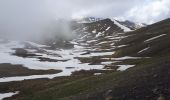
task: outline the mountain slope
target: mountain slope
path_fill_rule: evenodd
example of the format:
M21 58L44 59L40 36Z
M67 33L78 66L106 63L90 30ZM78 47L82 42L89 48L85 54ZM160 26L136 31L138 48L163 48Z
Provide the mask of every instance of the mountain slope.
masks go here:
M126 20L127 21L118 21L119 23L133 30L136 29L137 29L147 26L146 24L142 23L137 23Z
M151 25L147 27L142 28L136 31L125 34L127 37L116 43L115 45L127 45L127 47L126 48L122 48L122 50L121 49L117 51L117 55L122 56L120 55L125 55L142 56L146 56L150 57L154 56L161 55L169 54L170 48L169 49L170 45L169 43L170 37L170 31L169 26L170 20L168 19L163 21L162 21L158 23ZM125 52L121 52L123 51L127 51Z
M80 37L87 37L85 38L72 40L73 44L78 44L75 46L84 46L85 54L78 58L82 63L88 63L92 65L100 63L107 62L104 69L108 69L112 71L110 73L94 75L88 74L82 74L74 75L70 77L65 77L55 78L51 80L47 79L37 80L27 80L20 82L4 83L0 83L0 90L7 91L20 91L20 94L13 97L12 99L27 100L48 100L46 99L55 100L57 99L62 100L120 100L153 100L157 99L161 97L166 100L170 100L170 76L169 78L170 70L169 71L170 63L170 47L169 43L170 37L169 30L170 23L170 19L165 20L142 28L134 31L125 32L112 21L108 19L97 22L85 24L77 29L76 32L80 33ZM113 53L106 55L93 55L94 52L107 52L109 51ZM107 43L113 45L109 47L105 47ZM101 35L104 36L97 35L98 33L104 31ZM106 42L103 45L97 44L102 42ZM87 43L92 40L94 41ZM110 28L106 30L109 26Z

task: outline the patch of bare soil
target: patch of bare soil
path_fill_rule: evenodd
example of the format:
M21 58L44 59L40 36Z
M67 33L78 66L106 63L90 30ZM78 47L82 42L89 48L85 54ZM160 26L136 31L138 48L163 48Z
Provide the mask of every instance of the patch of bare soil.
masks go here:
M61 70L52 70L54 69L48 70L35 70L26 68L21 65L14 65L6 63L2 64L0 64L0 78L5 77L17 76L21 76L36 75L51 74L53 74L61 72Z

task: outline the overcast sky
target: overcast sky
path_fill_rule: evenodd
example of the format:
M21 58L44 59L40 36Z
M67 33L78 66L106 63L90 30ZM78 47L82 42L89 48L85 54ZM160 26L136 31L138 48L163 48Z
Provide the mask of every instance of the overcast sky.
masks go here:
M160 20L170 17L170 0L52 0L48 2L52 4L51 8L56 15L56 16L63 16L75 18L85 16L107 17L115 17L119 18L128 19L134 21L146 23L153 23Z
M40 16L47 17L47 16L56 17L75 18L85 16L107 17L117 17L126 19L130 19L136 21L148 23L154 22L163 19L170 16L170 0L0 0L0 13L1 17L18 16L25 16L35 17L35 18Z
M38 33L48 22L53 20L57 18L68 18L66 19L75 18L79 18L85 16L104 17L102 18L110 17L114 17L120 19L125 19L137 22L146 23L148 24L153 23L166 18L170 16L170 0L0 0L0 32L5 34L13 32L18 33Z

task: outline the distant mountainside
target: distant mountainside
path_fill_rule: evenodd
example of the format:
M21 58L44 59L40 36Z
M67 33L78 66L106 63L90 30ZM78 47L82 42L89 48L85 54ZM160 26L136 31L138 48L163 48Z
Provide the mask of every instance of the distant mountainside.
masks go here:
M119 21L117 20L119 23L131 29L137 29L147 26L146 24L142 23L132 22L127 20L125 21Z
M54 34L51 35L53 35L57 32L60 32L57 35L50 38L49 39L45 36L46 39L45 44L50 45L56 45L53 47L57 47L57 44L59 44L62 46L60 46L58 45L59 48L60 47L66 48L63 46L61 44L66 42L63 41L68 41L75 38L79 39L86 38L90 41L93 40L94 37L99 38L105 38L105 36L112 36L117 34L118 33L122 33L135 30L137 29L136 27L130 28L128 27L132 27L127 25L129 24L123 24L116 20L112 19L106 19L91 17L87 17L89 18L84 18L80 20L81 19L75 19L68 21L67 22L69 25L70 23L71 28L69 32L66 33L68 34L63 34L61 33L66 31L62 31L62 29L64 30L66 29L61 27L57 27L56 30L58 31L55 31L55 24L57 26L59 26L64 25L66 22L61 19L62 20L57 20L53 27L54 28L52 32L54 32ZM72 35L72 38L66 38L67 36L71 37ZM63 24L61 23L65 23ZM135 25L134 23L133 25ZM63 26L65 27L67 26ZM91 34L92 33L94 34Z
M131 27L132 25L132 24L123 24L120 22L116 20L112 19L103 19L101 20L89 23L76 23L75 21L73 25L72 23L72 28L74 33L77 34L78 37L74 40L79 43L81 44L79 45L86 45L93 49L104 50L108 51L116 48L114 47L115 42L120 40L120 39L124 37L120 35L122 34L126 34L126 32L130 32L135 30L139 28L140 27L136 28L135 26ZM134 23L133 24L134 25L135 25ZM129 28L130 27L132 28Z
M105 18L101 18L91 17L84 17L82 18L72 19L79 23L89 23L99 21L104 19Z
M115 20L117 20L115 21L119 23L119 24L129 28L133 30L136 29L138 29L142 27L146 26L146 24L142 23L133 22L128 20L122 21L120 21L113 18L103 18L89 17L82 17L84 18L76 19L72 19L74 20L78 23L90 23L99 21L107 19L110 19L114 21Z

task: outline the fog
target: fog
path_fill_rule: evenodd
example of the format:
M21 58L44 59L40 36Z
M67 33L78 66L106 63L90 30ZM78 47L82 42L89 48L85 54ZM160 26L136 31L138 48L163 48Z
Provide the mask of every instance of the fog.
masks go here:
M1 0L0 3L0 10L1 14L0 21L0 31L1 37L5 38L24 39L33 39L31 38L38 39L45 31L46 33L49 27L50 30L50 25L52 21L55 21L56 17L52 11L50 9L47 1L45 0Z
M33 40L37 40L42 38L43 37L52 37L55 35L61 34L65 36L70 36L71 32L69 24L67 21L61 23L64 23L62 24L57 25L58 18L59 19L64 18L67 20L69 19L68 14L64 11L66 11L66 9L62 12L60 11L60 7L54 8L53 1L47 0L1 0L0 3L0 34L1 38L13 39L28 40L32 39Z
M61 32L64 36L68 37L72 36L70 28L68 23L65 20L64 24L57 25L56 20L60 19L64 19L69 20L73 18L79 18L85 16L104 17L102 18L111 17L126 19L143 23L152 23L163 19L169 17L170 13L170 8L169 6L170 2L167 0L125 0L70 0L0 0L0 38L8 38L25 40L26 39L32 39L37 40L42 38L40 37L51 37L53 33L54 34L61 34ZM145 13L148 11L148 14Z

